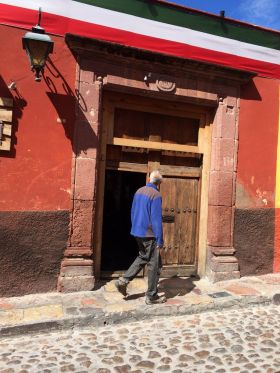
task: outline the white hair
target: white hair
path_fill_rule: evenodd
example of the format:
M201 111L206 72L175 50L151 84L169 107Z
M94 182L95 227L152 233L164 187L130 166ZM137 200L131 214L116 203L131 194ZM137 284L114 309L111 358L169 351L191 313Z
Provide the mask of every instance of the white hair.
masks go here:
M161 182L163 177L162 176L160 172L158 171L160 170L155 170L153 171L152 171L149 177L150 182L156 184Z

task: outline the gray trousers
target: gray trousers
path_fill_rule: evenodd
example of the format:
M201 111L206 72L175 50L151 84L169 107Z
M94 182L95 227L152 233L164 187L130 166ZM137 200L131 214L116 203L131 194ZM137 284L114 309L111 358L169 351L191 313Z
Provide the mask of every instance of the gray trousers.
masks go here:
M143 238L135 237L138 245L139 251L139 255L131 265L123 277L126 282L131 281L147 264L148 270L148 288L146 294L147 297L151 299L157 295L157 287L162 266L161 258L159 249L156 248L156 240L153 238Z

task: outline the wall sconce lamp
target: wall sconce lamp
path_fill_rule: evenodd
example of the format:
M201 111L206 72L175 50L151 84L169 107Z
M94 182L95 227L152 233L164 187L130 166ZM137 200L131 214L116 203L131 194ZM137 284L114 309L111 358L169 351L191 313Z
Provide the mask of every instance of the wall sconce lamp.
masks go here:
M40 83L41 79L41 74L44 70L44 67L49 54L53 52L53 42L49 36L45 34L45 30L40 26L41 18L41 8L39 8L38 22L37 25L32 27L32 32L27 32L22 39L23 49L25 49L27 53L31 65L31 69L34 73L35 70L35 81Z

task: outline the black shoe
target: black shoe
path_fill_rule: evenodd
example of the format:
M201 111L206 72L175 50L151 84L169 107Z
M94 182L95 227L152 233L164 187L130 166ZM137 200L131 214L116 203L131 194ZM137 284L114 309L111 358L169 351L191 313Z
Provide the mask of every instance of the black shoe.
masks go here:
M166 302L167 300L165 296L163 295L161 296L157 295L152 298L150 298L146 297L145 303L148 305L157 304L161 304Z
M120 280L120 279L116 281L115 280L115 285L117 290L124 296L128 295L127 294L127 285L129 285L125 282Z

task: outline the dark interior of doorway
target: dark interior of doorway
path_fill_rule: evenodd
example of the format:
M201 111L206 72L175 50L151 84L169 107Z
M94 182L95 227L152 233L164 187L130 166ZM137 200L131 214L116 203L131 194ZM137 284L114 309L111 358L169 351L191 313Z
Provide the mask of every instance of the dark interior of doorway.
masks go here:
M136 257L138 253L137 245L135 240L130 234L131 225L130 214L133 197L136 190L146 184L146 174L142 173L131 172L115 170L106 170L105 179L104 209L103 216L102 248L101 255L101 271L108 272L121 271L125 271Z

